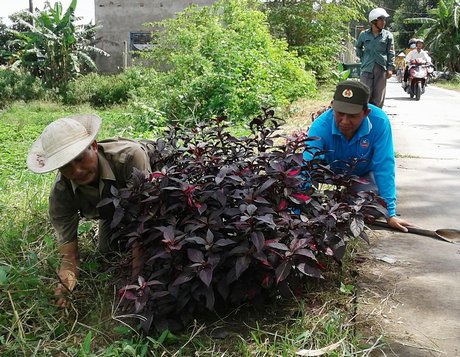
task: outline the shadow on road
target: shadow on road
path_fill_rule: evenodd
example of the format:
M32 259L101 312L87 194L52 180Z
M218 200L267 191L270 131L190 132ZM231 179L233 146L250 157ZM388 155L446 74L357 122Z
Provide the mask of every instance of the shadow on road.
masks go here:
M406 101L414 101L416 100L409 98L411 97L386 97L385 99L389 100Z

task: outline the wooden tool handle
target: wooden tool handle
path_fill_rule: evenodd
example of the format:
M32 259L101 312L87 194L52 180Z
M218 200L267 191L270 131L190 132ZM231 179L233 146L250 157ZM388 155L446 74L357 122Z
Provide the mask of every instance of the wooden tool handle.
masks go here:
M408 226L407 228L409 233L410 233L431 237L440 239L439 238L439 237L435 231ZM380 221L374 221L374 222L370 224L373 225L378 226L394 230L398 230L389 225L388 223Z

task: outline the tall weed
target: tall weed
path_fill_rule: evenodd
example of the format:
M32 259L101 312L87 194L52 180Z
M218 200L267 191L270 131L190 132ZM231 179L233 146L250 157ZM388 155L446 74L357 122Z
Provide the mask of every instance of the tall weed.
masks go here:
M134 84L130 82L126 75L122 73L117 75L102 75L94 73L90 73L73 81L68 83L63 99L65 104L69 104L73 105L77 104L88 103L96 107L103 107L126 102L129 98L129 92Z

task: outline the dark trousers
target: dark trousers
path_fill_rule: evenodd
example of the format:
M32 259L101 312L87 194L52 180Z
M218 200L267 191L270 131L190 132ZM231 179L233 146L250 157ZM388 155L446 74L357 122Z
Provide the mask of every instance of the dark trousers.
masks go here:
M375 64L372 72L361 72L360 81L368 86L370 90L370 94L369 103L370 103L381 108L383 107L385 97L386 85L387 78L386 77L386 71L381 65Z
M404 79L403 77L404 82L407 82L409 75L409 66L406 66L405 68L404 75Z

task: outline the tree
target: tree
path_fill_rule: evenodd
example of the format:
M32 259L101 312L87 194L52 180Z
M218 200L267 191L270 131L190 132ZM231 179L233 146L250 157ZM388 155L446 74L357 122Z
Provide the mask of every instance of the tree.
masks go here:
M313 70L320 81L327 80L330 76L331 70L336 68L340 53L344 42L351 42L349 27L350 21L362 19L368 8L372 6L372 2L365 0L354 0L345 2L338 0L331 1L327 0L271 0L263 2L266 11L272 34L276 37L286 39L290 49L295 51L306 61L306 69Z
M416 35L425 39L425 43L432 53L432 57L436 60L437 68L443 67L452 72L460 71L460 35L459 31L460 17L460 5L457 0L439 0L437 7L428 10L428 17L415 17L406 19L406 23L411 24L422 24Z
M20 40L15 36L14 31L23 32L28 30L25 26L21 25L19 20L23 20L27 22L28 17L26 12L18 12L9 16L9 20L11 21L11 25L7 25L0 21L0 65L7 65L12 63L14 54L18 52L22 48Z
M95 33L99 27L90 25L84 26L77 26L73 23L79 19L75 17L75 11L77 0L73 0L64 13L61 2L56 2L53 7L46 1L44 11L38 11L34 13L24 12L24 16L16 18L16 22L9 30L17 39L18 50L11 54L9 61L13 67L21 67L41 78L43 83L49 88L64 88L69 81L79 75L84 68L97 69L94 60L90 57L91 53L107 54L103 51L93 46L90 40L95 37ZM24 18L34 19L30 23Z
M414 37L417 30L420 26L419 24L411 23L407 23L405 20L412 17L418 17L423 18L428 16L428 10L436 6L433 0L407 0L399 4L392 17L391 28L395 38L396 47L402 49L406 48L410 39Z

